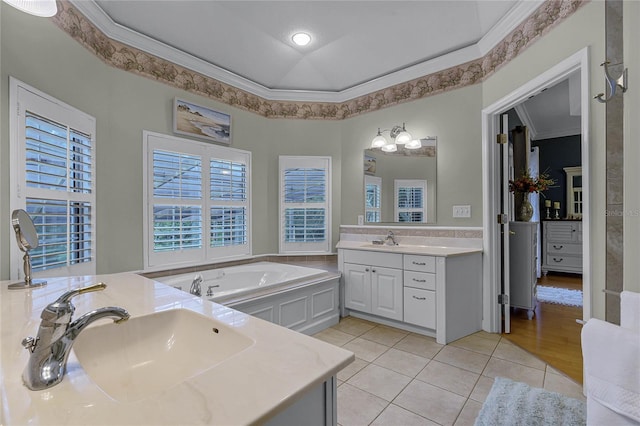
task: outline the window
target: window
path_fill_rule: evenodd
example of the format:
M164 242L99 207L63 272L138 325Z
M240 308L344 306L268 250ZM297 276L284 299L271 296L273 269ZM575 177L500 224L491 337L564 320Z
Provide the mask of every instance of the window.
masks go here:
M11 209L25 209L32 218L39 237L39 247L30 251L33 271L41 276L95 274L95 229L96 225L94 180L95 172L95 134L96 122L94 118L11 77L10 85L11 111L10 115L11 151L11 177L15 184L11 185ZM22 254L16 245L12 245L11 264L21 266L12 270L11 278L22 278Z
M149 132L144 132L145 158L145 197L148 206L145 215L145 269L178 264L193 264L218 259L251 255L250 226L250 152Z
M330 157L304 157L280 156L280 253L325 253L330 251L330 179L331 161Z
M412 180L398 179L394 181L395 207L394 217L397 222L426 222L426 205L425 207L427 180Z
M381 198L382 178L380 177L365 175L365 222L381 222Z

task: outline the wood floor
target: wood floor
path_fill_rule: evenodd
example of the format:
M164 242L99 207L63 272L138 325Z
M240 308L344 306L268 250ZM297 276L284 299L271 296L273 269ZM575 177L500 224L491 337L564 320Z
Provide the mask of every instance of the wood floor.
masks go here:
M580 336L582 326L575 321L582 318L582 307L575 307L549 303L539 302L533 320L527 320L527 310L512 309L511 316L511 334L503 334L505 338L540 358L553 367L567 375L579 383L583 383L583 367ZM538 280L538 285L543 285L573 289L582 290L582 278L578 275L549 273Z

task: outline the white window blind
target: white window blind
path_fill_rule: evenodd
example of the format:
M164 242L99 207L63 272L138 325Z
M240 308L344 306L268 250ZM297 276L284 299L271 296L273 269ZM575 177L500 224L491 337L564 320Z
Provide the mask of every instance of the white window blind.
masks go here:
M94 150L95 119L15 79L11 79L11 111L12 143L12 175L15 182L11 189L12 209L21 208L26 210L34 222L39 239L39 247L31 251L32 269L41 276L54 275L95 274L95 231ZM21 278L21 270L12 271L12 277ZM21 254L12 252L12 260L17 259Z
M382 178L374 176L365 176L365 218L366 222L381 222L381 198Z
M330 233L330 170L331 162L329 157L302 157L280 156L280 252L285 253L293 252L300 253L320 252L324 253L329 251Z
M250 224L250 153L225 147L144 131L144 142L146 155L145 166L145 198L148 204L145 220L145 269L178 264L194 264L209 260L251 255Z
M412 180L398 179L394 181L395 213L395 220L398 222L426 222L426 202L427 180Z

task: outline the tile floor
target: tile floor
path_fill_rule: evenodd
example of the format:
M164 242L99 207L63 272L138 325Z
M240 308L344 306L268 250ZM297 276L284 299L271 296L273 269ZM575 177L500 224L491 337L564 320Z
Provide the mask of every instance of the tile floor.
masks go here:
M356 357L354 362L338 373L338 424L343 426L362 425L472 425L493 383L494 377L501 376L584 400L581 386L537 358L496 334L479 332L446 345L437 344L435 339L348 316L335 326L318 333L314 337L354 352Z

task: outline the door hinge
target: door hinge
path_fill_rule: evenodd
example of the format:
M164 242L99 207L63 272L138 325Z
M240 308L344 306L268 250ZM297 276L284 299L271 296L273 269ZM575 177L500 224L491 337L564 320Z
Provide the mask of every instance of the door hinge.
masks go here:
M497 137L496 142L499 144L506 144L508 141L507 134L503 133L499 133L501 134L497 134Z
M498 214L497 217L497 223L500 224L505 224L508 222L508 218L507 214Z
M498 303L502 305L507 304L509 303L509 299L508 295L504 294L499 294L498 297Z

